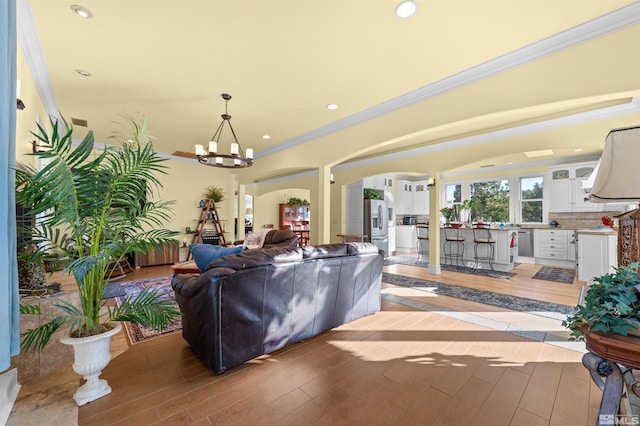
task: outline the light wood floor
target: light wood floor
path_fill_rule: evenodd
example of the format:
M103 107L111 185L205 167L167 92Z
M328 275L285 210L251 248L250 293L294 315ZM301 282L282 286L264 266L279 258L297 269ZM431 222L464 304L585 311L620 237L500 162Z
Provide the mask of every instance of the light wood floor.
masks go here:
M450 317L437 312L421 310L384 299L380 312L253 361L220 376L211 374L193 354L179 333L121 349L103 373L114 392L79 409L79 425L202 425L225 424L256 425L383 425L544 425L581 426L595 423L600 394L581 363L582 353ZM401 265L385 267L388 272L405 274L488 290L572 305L576 303L581 283L567 285L529 279L540 266L520 265L517 269L518 275L509 281L445 272L439 277L427 275L423 268ZM557 321L385 284L384 293L449 309L470 311L535 328L562 329ZM125 279L166 275L167 268L140 269Z

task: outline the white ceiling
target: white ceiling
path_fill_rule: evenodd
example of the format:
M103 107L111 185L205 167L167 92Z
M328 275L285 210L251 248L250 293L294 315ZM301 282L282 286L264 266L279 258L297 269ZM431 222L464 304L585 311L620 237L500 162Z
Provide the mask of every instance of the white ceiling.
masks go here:
M106 142L120 113L146 117L159 152L192 151L194 143L206 144L218 125L225 106L219 94L230 92L229 114L241 144L256 151L256 166L239 172L244 181L259 181L328 164L338 171L366 164L380 164L380 171L410 172L411 159L424 158L422 172L453 173L486 165L529 162L522 151L554 148L553 161L598 154L610 128L639 124L640 103L632 98L640 95L640 2L608 0L467 0L418 0L418 14L403 20L392 14L397 0L80 0L94 15L86 20L71 12L71 2L59 0L18 0L18 39L49 113L87 120L98 141ZM80 77L76 69L91 71L91 77ZM326 105L336 103L340 108L331 112Z

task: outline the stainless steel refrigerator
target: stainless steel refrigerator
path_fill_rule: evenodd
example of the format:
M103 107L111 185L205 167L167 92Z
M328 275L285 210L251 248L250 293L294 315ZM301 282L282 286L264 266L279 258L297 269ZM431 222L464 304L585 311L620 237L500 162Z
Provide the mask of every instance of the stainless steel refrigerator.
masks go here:
M388 242L388 212L386 200L370 200L364 199L363 220L363 231L364 235L367 235L367 240L376 245L379 249L383 251L385 259L388 255L389 251Z

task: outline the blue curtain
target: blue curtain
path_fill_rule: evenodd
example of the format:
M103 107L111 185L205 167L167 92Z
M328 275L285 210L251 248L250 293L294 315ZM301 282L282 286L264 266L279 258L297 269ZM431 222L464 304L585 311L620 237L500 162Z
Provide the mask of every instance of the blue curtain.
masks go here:
M16 54L17 46L16 23L16 0L2 0L0 4L0 92L6 96L0 96L0 222L5 232L0 232L0 372L10 368L10 357L19 353L19 305L16 248L15 191L15 174L13 169L15 162L16 78Z

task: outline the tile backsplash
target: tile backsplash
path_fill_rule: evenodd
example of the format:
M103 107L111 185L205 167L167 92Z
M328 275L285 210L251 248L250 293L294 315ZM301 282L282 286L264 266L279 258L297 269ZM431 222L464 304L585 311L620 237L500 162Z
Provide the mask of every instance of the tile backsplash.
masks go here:
M625 210L622 209L620 210L613 210L594 212L566 212L568 213L552 212L549 213L549 221L556 220L559 224L559 228L571 229L592 228L596 228L602 226L601 218L604 216L612 217L621 213Z

